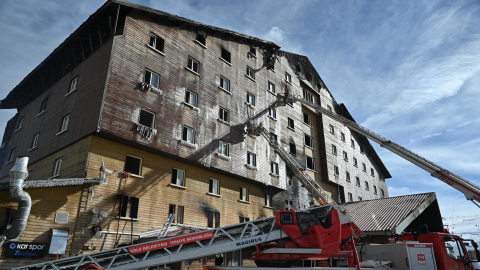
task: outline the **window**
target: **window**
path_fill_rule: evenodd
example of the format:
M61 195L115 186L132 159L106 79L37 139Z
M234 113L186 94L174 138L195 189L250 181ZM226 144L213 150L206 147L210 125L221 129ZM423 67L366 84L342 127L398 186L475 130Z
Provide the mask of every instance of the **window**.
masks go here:
M67 130L68 129L69 119L70 115L68 115L63 118L60 132L63 132Z
M304 99L305 99L310 102L314 103L314 96L309 92L307 91L309 90L303 89L303 95Z
M354 139L351 139L351 147L354 148L355 148L355 143Z
M253 69L248 66L246 68L246 76L254 80L255 80L255 71Z
M198 98L197 94L192 92L188 90L186 90L185 97L185 103L190 105L197 108Z
M151 33L149 41L149 46L161 52L165 51L164 50L164 39L161 38L152 33Z
M160 75L157 74L149 70L146 70L145 75L145 83L150 85L155 88L159 89L160 87L159 88L160 79Z
M240 223L247 222L251 221L250 220L250 218L242 216L239 216L239 219Z
M46 100L43 100L41 104L40 111L39 113L42 113L46 110L48 102L48 99L44 99Z
M138 217L139 198L132 197L126 196L118 196L119 208L118 216L121 217L127 217L128 208L129 210L130 208L130 218L137 219Z
M22 116L19 120L17 126L17 130L21 129L22 128L25 117L26 116Z
M331 113L332 111L332 107L328 105L327 104L327 108Z
M306 134L304 134L304 141L306 146L313 149L314 148L314 144L313 139L312 137Z
M377 194L377 187L374 185L373 184L374 194Z
M199 74L199 69L200 63L191 57L188 57L188 64L187 68L195 73Z
M249 53L254 56L256 56L256 49L254 47L250 47L250 49Z
M249 93L247 93L246 100L247 104L249 104L253 106L255 106L255 96Z
M243 201L248 202L249 200L248 188L242 187L240 187L240 201Z
M212 194L218 195L220 194L219 181L215 179L210 178L209 183L209 193Z
M15 156L16 148L12 148L10 151L9 157L7 161L8 162L6 163L11 162L13 161Z
M220 214L219 212L209 211L207 213L207 227L211 228L215 225L215 229L216 228L220 227ZM215 219L215 223L214 222L214 217Z
M368 190L369 190L369 184L366 180L365 182L365 189Z
M350 174L347 170L346 173L346 181L350 182Z
M228 92L230 92L230 81L227 79L223 77L220 77L220 88L227 91Z
M295 129L294 122L294 120L290 118L288 118L288 128L292 129L293 131Z
M360 178L357 176L356 179L356 184L359 188L361 185Z
M359 201L363 201L363 198L359 196L358 199Z
M173 168L172 175L171 184L179 186L185 186L185 171L180 169Z
M140 176L142 172L142 160L143 159L132 156L127 155L126 157L124 169L125 172L128 172L134 175Z
M366 164L364 163L362 163L362 168L365 173L366 171Z
M271 132L270 133L271 140L275 141L276 143L278 140L278 136L275 134Z
M180 204L177 209L178 211L176 216L177 220L177 224L182 224L184 223L183 219L184 221L184 206L180 206Z
M225 122L229 122L229 111L226 109L222 107L220 107L219 110L219 119Z
M249 152L247 152L247 164L252 166L255 167L256 167L256 154Z
M303 112L303 119L304 123L310 126L311 126L311 119L310 115L306 114L308 113Z
M289 83L291 83L291 75L287 72L285 72L285 81Z
M70 93L76 90L77 88L78 80L78 76L73 79L72 80L70 84L70 87L68 93Z
M226 62L231 63L231 53L229 51L222 47L221 50L221 58L226 61Z
M353 197L352 193L349 192L348 194L348 198L349 202L353 202Z
M198 34L196 36L196 41L200 43L205 46L206 44L206 37L204 35Z
M334 134L335 132L334 126L330 124L329 126L330 132L330 133Z
M169 215L177 213L176 214L175 219L173 220L174 224L176 219L176 221L177 224L183 224L184 218L184 206L177 205L171 204L169 206Z
M383 189L379 189L381 190L381 195L383 199L385 196L384 190Z
M56 177L60 175L62 162L62 158L59 158L55 160L55 166L54 168L53 177Z
M373 168L371 168L371 176L375 176L375 173Z
M360 151L363 155L364 152L364 149L362 145L360 145Z
M279 172L278 163L272 161L271 164L271 173L278 176L279 174Z
M219 144L218 153L224 156L229 156L229 144L225 142L221 141L219 141Z
M139 119L139 124L147 127L154 128L155 128L155 114L146 110L142 109L140 110Z
M188 142L192 144L195 144L195 130L192 128L185 126L183 127L182 140Z
M339 174L339 170L338 166L334 165L334 174L338 176Z
M345 135L342 131L341 134L341 140L345 142Z
M315 159L311 157L307 156L306 157L306 165L307 169L309 169L315 171Z
M347 152L343 151L343 157L345 161L348 161L348 156Z
M274 118L272 119L276 119L276 109L274 108L269 108L269 117Z
M335 145L332 145L332 153L336 155L337 154L337 150Z
M271 207L272 205L272 199L270 194L265 194L265 206L267 207Z
M275 86L272 82L268 81L268 91L272 93L275 93Z
M356 158L354 156L353 161L353 165L356 167L358 167L358 163Z
M296 147L295 143L291 142L290 142L289 146L290 152L290 154L295 155L296 155Z

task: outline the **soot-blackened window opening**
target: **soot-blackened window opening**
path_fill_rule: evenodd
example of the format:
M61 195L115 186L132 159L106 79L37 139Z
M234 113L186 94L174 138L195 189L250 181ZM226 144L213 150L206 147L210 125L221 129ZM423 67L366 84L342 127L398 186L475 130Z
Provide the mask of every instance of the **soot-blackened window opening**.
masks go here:
M142 164L142 160L143 159L132 156L127 155L126 158L125 162L125 166L124 171L136 175L140 176L141 174Z
M146 110L141 109L139 117L139 124L152 128L155 128L155 114Z
M221 50L221 58L226 61L226 62L231 63L231 53L229 51L222 47Z
M161 38L154 34L152 34L150 35L149 46L161 52L165 51L164 50L164 39Z

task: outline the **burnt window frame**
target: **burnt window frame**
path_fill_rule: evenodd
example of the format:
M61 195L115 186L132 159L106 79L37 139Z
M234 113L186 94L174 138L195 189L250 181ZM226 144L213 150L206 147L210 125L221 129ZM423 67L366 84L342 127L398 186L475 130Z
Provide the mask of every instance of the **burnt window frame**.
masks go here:
M164 39L158 35L152 32L150 32L149 41L147 45L150 48L164 55L165 43L165 39ZM161 42L161 49L158 48L158 40L162 41ZM153 46L151 43L152 43L152 38L154 38L153 42Z
M195 41L199 44L206 48L206 36L205 36L201 34L197 34L195 38Z
M138 116L138 124L154 129L155 129L156 125L156 113L153 112L142 108L141 107ZM151 120L151 121L150 125L146 125L142 123L141 122L142 116L142 112L143 112L147 113L153 116Z
M137 176L141 177L142 176L143 166L143 159L139 157L132 155L126 154L125 160L124 163L124 171L130 173L131 173L132 176ZM138 170L137 170L134 172L128 171L127 168L133 165L127 164L127 162L129 158L133 159L138 160Z
M225 48L226 47L221 46L221 50L220 59L231 65L232 61L231 60L231 55L232 55L230 51ZM228 58L225 58L226 57Z

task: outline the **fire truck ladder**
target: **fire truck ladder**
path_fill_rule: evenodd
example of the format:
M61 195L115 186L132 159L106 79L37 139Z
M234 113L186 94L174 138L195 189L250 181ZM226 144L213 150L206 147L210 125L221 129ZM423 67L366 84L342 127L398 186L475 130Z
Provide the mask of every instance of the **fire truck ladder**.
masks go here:
M348 119L326 109L318 105L296 96L291 96L287 98L291 101L298 101L305 105L313 108L318 112L344 124L348 128L374 141L383 147L407 160L430 173L432 177L437 178L461 192L465 195L466 199L472 201L476 206L480 207L480 187L456 174L449 171L431 161L384 137Z
M60 269L72 270L83 269L88 265L94 264L99 268L116 270L139 269L168 264L180 261L189 260L227 252L246 248L247 247L278 240L282 238L281 230L275 226L275 217L271 217L213 229L202 232L162 239L140 244L130 245L109 250L73 257L58 260L14 268L27 270L38 269L46 270L51 269L59 270ZM208 238L197 238L197 236L210 235ZM164 243L171 243L164 248ZM153 248L145 249L146 245ZM196 242L195 239L201 239ZM287 237L284 233L283 237Z

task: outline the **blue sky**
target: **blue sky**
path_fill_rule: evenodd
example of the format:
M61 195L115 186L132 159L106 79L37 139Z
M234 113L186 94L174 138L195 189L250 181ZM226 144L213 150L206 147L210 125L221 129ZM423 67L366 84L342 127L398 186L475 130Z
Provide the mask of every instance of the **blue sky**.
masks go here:
M345 103L357 122L480 185L480 108L477 104L480 98L480 2L475 0L467 1L215 1L187 1L179 0L149 1L134 0L133 2L213 25L273 41L285 50L308 56L338 102ZM0 98L4 98L13 88L92 13L105 2L92 0L76 1L0 1ZM455 224L455 232L480 235L480 211L460 193L404 160L374 145L393 177L387 183L391 196L430 192L436 192L446 224ZM6 121L14 115L14 110L3 110L0 114L0 130L4 128ZM461 221L469 217L467 224Z

